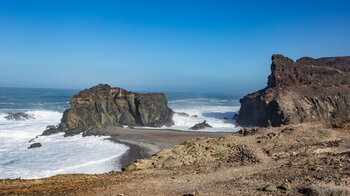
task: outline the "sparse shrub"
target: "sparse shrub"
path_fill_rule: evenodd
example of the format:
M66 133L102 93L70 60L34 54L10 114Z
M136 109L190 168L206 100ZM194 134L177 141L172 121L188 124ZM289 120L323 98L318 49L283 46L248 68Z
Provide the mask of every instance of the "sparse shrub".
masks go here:
M223 152L219 152L219 153L214 154L214 157L219 158L223 158L227 155Z

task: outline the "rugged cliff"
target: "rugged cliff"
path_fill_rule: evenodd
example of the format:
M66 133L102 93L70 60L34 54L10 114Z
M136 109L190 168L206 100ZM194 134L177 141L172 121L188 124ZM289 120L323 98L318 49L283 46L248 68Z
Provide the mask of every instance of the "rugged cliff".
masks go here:
M165 95L161 93L151 93L145 94L129 92L121 88L112 88L108 85L104 85L100 84L89 89L85 89L73 97L70 102L71 106L71 109L67 109L64 113L58 128L50 127L42 134L45 135L58 132L65 132L65 135L73 135L83 132L84 135L97 134L96 129L101 127L112 126L120 126L124 125L135 126L148 126L152 127L169 126L173 124L172 119L173 112L167 105L167 101Z
M278 126L282 124L289 124L322 120L350 118L350 57L334 57L315 59L307 57L300 58L295 62L288 58L281 55L272 55L271 75L268 78L268 84L266 88L246 96L240 100L241 104L241 108L236 122L241 125L262 126Z

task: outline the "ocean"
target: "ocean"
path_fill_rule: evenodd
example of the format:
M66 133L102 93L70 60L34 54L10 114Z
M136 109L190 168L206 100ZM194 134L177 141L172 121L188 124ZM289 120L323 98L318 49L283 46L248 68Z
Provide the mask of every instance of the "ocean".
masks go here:
M64 110L70 107L69 102L73 95L79 92L79 90L47 89L13 88L0 88L0 179L11 178L18 178L27 179L49 177L57 174L74 173L85 173L89 174L102 173L114 170L121 170L119 161L122 155L128 150L128 146L110 141L107 136L95 136L83 137L79 135L64 138L62 133L48 136L35 137L42 133L48 125L57 125L60 121ZM176 112L173 118L174 124L171 128L186 131L195 124L205 120L214 128L208 128L198 131L221 132L236 132L240 127L236 127L232 118L234 114L238 112L240 105L237 97L229 94L195 93L182 93L166 92L169 107ZM34 117L36 119L22 120L8 120L4 117L11 113L24 112ZM27 149L34 142L40 142L43 146L39 148ZM170 127L162 127L161 129L169 128Z

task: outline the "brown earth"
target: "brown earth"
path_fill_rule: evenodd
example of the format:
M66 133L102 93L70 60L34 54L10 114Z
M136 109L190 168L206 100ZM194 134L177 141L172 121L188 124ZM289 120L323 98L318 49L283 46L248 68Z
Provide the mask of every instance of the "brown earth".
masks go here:
M324 193L330 195L336 192L346 195L350 195L350 120L340 120L338 121L330 121L314 122L277 127L259 128L246 128L239 132L215 138L204 138L192 139L181 145L177 145L169 149L163 150L150 158L134 162L123 172L113 172L97 175L74 174L66 175L58 175L53 177L35 180L0 180L0 194L7 195L153 195L298 195ZM285 183L290 186L289 191L281 188L275 188ZM268 185L272 185L271 192L264 191L263 188Z

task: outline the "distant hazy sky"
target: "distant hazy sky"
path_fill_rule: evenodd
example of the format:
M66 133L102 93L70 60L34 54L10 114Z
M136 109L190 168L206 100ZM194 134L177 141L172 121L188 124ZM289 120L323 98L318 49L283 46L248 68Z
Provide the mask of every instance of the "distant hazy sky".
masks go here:
M0 86L17 87L85 88L100 83L105 83L133 90L156 91L195 91L245 93L264 87L270 72L271 54L278 53L296 59L306 55L316 58L326 56L343 56L350 55L350 1L289 1L285 0L267 1L222 1L218 0L206 1L175 0L145 1L109 1L95 0L70 1L56 0L32 1L0 0Z

